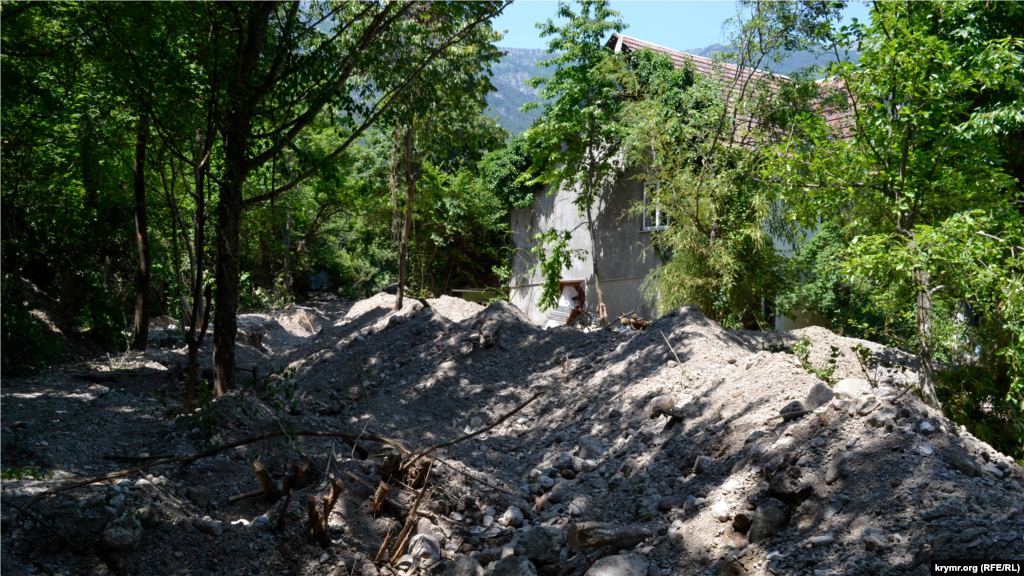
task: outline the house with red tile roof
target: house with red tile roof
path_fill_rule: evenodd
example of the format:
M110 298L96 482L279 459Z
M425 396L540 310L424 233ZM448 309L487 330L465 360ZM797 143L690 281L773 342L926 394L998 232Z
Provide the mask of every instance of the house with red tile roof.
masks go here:
M649 206L648 193L657 183L638 180L631 171L603 190L594 203L595 242L591 242L585 219L573 203L576 195L572 190L551 190L547 187L536 194L532 207L512 210L511 219L513 240L516 247L510 293L512 302L538 324L551 326L564 323L572 306L579 305L597 320L597 298L593 288L593 257L597 255L602 289L608 318L613 321L623 315L653 319L659 315L658 305L643 296L642 285L647 276L661 264L652 246L651 233L668 227L668 219L653 206L640 216L629 210L637 205ZM613 34L605 45L619 54L649 49L668 55L678 69L689 62L697 72L718 78L731 98L739 97L756 82L766 80L769 86L786 78L771 75L671 49L620 34ZM585 251L586 255L562 272L561 293L558 308L543 313L540 309L543 277L532 270L536 262L531 250L536 244L533 237L553 228L573 232L568 249ZM777 330L787 330L820 322L820 318L802 317L794 321L779 315L774 323ZM748 118L736 116L737 122L752 122ZM781 250L793 249L783 245L776 245ZM836 115L837 123L844 119Z

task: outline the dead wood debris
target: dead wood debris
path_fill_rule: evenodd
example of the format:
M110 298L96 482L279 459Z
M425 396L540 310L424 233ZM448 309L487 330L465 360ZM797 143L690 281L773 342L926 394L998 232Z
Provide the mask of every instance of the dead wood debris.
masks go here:
M570 526L567 536L567 542L573 550L606 546L613 546L619 549L630 548L653 536L653 532L645 528L630 526L620 526L596 522L579 522Z
M344 489L344 483L339 479L331 475L331 487L330 494L318 500L315 496L307 496L307 509L309 521L309 530L308 534L310 541L325 547L331 544L328 532L330 515L340 495Z
M132 468L95 476L79 481L60 485L40 492L33 496L32 500L37 501L50 495L101 482L135 474L155 467L173 464L180 464L189 465L200 459L216 455L224 451L260 441L283 436L296 437L301 436L339 438L346 442L360 440L384 443L406 455L410 454L410 450L397 440L375 435L359 434L331 431L317 431L303 430L287 432L283 430L265 433L233 442L204 451L188 457L177 457L155 462Z

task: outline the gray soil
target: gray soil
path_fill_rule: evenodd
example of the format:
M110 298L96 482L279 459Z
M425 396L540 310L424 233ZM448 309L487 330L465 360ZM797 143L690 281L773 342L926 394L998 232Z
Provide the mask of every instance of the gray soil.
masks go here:
M361 302L327 301L240 316L236 387L192 416L180 417L185 352L175 329L154 327L149 351L50 368L32 378L2 380L2 467L29 474L2 483L2 572L6 574L329 574L370 576L441 573L452 576L744 574L927 574L931 558L1024 558L1024 470L918 400L905 386L916 380L913 357L861 341L873 353L866 372L850 340L819 328L778 335L726 330L689 306L664 315L645 332L541 330L506 302L483 307L447 297L392 310L393 296L377 295ZM259 434L292 431L336 431L390 438L411 451L450 441L487 427L538 393L538 398L491 430L437 451L407 556L395 564L372 562L389 531L396 536L406 520L405 512L387 507L375 518L369 509L372 492L347 474L374 486L387 479L392 500L407 508L418 498L412 475L386 475L389 446L361 438L366 457L338 438L279 436L229 449L187 465L170 464L34 499L41 491L139 464L138 456L188 455ZM640 543L575 550L564 544L568 529L578 522L600 522L650 531ZM297 460L311 465L288 505L259 496L228 503L229 497L261 488L250 463L259 460L279 480ZM306 498L328 494L327 469L347 485L330 517L327 547L308 540ZM810 364L825 368L836 345L835 397L785 349L803 336L811 341ZM800 401L798 417L783 420L782 409ZM860 387L843 378L867 378ZM200 356L209 370L210 350Z

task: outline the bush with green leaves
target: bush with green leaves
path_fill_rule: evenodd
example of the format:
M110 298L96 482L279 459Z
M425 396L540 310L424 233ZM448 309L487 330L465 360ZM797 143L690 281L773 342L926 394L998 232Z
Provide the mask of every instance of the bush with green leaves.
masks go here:
M891 300L891 293L878 299L880 287L870 278L851 274L842 266L848 256L848 248L853 236L840 222L828 220L823 222L811 238L797 247L794 254L787 262L794 274L795 282L784 289L775 299L776 308L782 313L793 317L799 313L822 316L828 323L828 328L841 335L896 344L905 343L913 334L913 324L901 315L879 307L880 301Z
M564 230L550 229L543 233L535 235L533 239L536 244L531 250L538 263L531 269L531 273L540 272L542 280L542 291L538 306L542 312L557 306L557 302L560 295L560 283L563 271L571 268L574 262L582 259L586 254L586 249L569 249L569 243L572 239L572 232Z
M34 302L25 301L26 292L23 288L21 279L9 274L3 275L0 300L0 333L2 337L0 348L2 352L2 370L5 375L17 375L51 363L58 359L64 346L57 337L52 335L42 320L30 313Z
M533 203L535 194L541 189L541 185L524 183L524 176L530 171L532 164L532 152L528 149L529 143L524 136L516 136L507 142L505 146L488 153L480 163L482 183L494 196L500 200L510 209L518 209L530 207Z

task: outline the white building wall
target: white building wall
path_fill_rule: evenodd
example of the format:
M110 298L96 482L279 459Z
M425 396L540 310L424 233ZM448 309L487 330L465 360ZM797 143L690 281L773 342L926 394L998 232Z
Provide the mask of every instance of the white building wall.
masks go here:
M585 219L573 202L575 195L574 191L561 190L549 195L547 189L537 194L532 207L512 211L512 230L516 251L513 262L511 301L537 323L544 323L545 315L540 311L541 279L539 272L530 272L537 260L530 251L535 245L534 235L552 228L573 231L569 248L586 250L587 254L561 274L563 281L583 281L586 285L586 309L596 317L598 300L593 277L593 256L597 254L602 290L609 318L613 319L621 314L632 313L648 318L656 317L656 307L642 297L641 285L646 277L659 263L650 246L650 232L641 231L643 221L637 216L626 215L628 210L643 199L643 184L627 175L603 192L593 208L598 246L592 246Z

